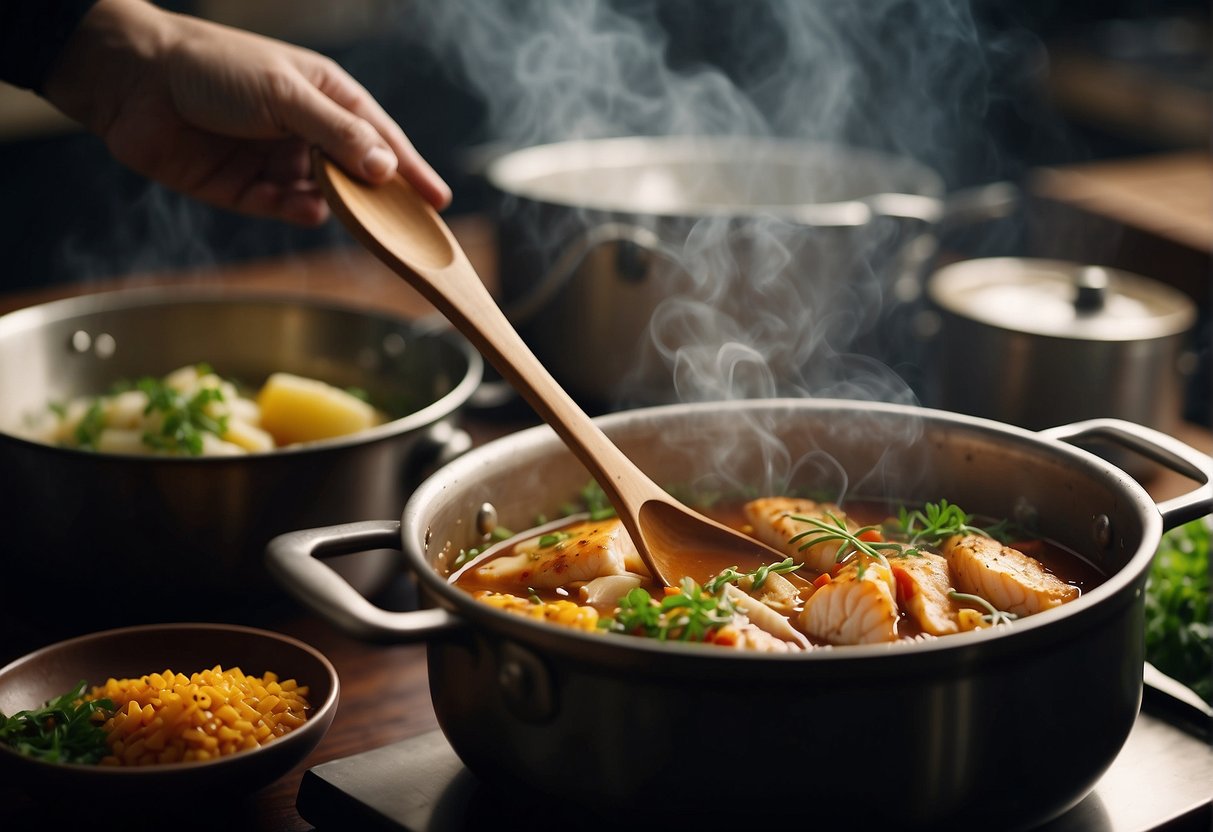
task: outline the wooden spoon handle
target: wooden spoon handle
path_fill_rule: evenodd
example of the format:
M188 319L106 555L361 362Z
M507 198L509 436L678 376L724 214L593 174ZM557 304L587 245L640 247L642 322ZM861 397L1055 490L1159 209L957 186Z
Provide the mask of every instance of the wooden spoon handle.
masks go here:
M474 270L452 233L436 212L403 178L396 187L379 191L350 177L319 153L314 158L319 178L334 210L359 241L432 303L527 400L545 422L551 425L599 483L624 518L635 518L644 502L655 499L665 502L671 499L621 452L559 385L516 332ZM390 208L383 203L390 192Z

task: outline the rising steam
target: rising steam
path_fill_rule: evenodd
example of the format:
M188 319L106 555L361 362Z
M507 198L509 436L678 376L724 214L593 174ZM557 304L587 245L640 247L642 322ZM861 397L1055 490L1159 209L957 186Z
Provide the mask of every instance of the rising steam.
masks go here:
M990 52L965 0L770 0L732 3L685 0L449 0L415 6L408 30L484 100L488 114L485 138L506 148L612 136L740 136L870 148L921 162L948 177L964 155L994 153L981 127L991 95ZM615 393L615 405L652 401L657 378L682 401L778 396L823 396L913 402L916 396L902 376L901 330L888 318L896 279L923 263L906 257L911 237L924 229L881 220L866 223L839 246L835 235L815 232L784 216L760 216L742 226L726 217L704 217L671 240L668 227L651 224L674 250L672 262L652 265L649 278L669 281L654 308L650 327L634 339L647 342ZM849 179L873 173L843 157L779 188L794 188L803 202L851 197ZM531 238L548 268L585 228L553 228L549 221ZM770 182L738 185L735 199L761 202ZM721 61L706 64L693 47L707 37ZM631 344L631 332L620 331L622 343ZM591 227L593 216L575 220Z

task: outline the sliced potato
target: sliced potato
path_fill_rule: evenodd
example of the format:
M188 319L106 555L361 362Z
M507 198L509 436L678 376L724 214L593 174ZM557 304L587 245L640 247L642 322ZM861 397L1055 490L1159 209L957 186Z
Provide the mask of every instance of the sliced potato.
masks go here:
M369 428L381 421L379 414L371 405L344 391L322 382L285 373L274 373L259 392L257 402L261 410L261 427L275 438L278 445L283 445L320 440L349 434Z
M266 431L241 419L229 418L226 431L221 438L225 441L235 445L250 453L271 451L275 448L274 438Z

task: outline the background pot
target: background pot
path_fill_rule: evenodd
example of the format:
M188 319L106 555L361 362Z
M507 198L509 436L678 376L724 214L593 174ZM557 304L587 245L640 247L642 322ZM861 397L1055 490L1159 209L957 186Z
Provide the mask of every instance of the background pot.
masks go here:
M990 186L945 201L943 181L933 170L906 158L848 147L753 138L627 137L536 146L506 153L487 166L487 181L500 194L499 261L503 307L530 346L566 389L591 406L722 398L715 366L717 349L732 340L761 353L774 381L751 392L751 397L823 390L851 373L839 365L843 353L858 352L900 366L916 343L899 312L920 295L922 268L935 251L934 231L940 223L1000 215L1014 202L1006 185Z
M276 534L308 524L390 517L434 463L447 460L471 445L452 419L481 379L482 359L462 338L378 314L288 298L227 293L203 288L172 287L88 295L20 310L0 319L0 492L7 518L4 563L6 587L38 587L38 592L6 591L5 604L27 601L44 614L51 598L56 609L82 615L102 612L111 623L136 623L164 617L156 605L162 600L180 614L200 613L274 589L262 566L264 545ZM117 380L159 375L202 360L222 374L256 388L273 371L286 371L363 389L395 419L360 434L262 454L223 458L180 458L111 455L47 446L14 435L23 418L78 395L106 393ZM362 591L371 592L395 571L395 559L383 554L344 570Z
M1072 604L1017 622L1011 629L982 631L892 648L842 647L789 656L755 655L707 647L578 633L496 610L447 585L443 567L462 547L481 544L491 519L521 530L541 511L553 517L588 476L548 428L529 429L477 449L428 478L406 505L401 524L371 523L289 534L270 543L269 564L291 592L336 623L363 637L388 640L429 639L429 681L438 720L456 752L483 781L594 806L598 814L656 802L670 811L747 812L721 795L765 795L762 814L804 816L803 790L821 786L810 810L816 823L877 822L907 827L954 828L978 818L993 828L1028 826L1059 814L1087 793L1118 752L1136 717L1142 691L1144 582L1161 532L1213 508L1210 460L1165 436L1119 421L1087 423L1040 434L953 414L853 402L786 400L679 406L614 414L599 423L656 481L717 492L746 485L762 490L804 484L846 495L952 500L975 512L1033 522L1043 534L1077 550L1110 577ZM397 615L376 609L314 559L385 544L397 535L435 608ZM1066 443L1096 433L1148 453L1202 483L1201 488L1159 506L1117 468ZM1044 751L1024 736L1061 738ZM801 785L771 793L771 783Z
M1159 282L1119 270L1054 260L1017 258L992 258L963 261L937 270L926 283L929 301L940 317L932 351L934 402L939 407L1037 429L1095 417L1117 417L1171 432L1183 411L1183 361L1188 337L1196 318L1195 304L1182 293Z

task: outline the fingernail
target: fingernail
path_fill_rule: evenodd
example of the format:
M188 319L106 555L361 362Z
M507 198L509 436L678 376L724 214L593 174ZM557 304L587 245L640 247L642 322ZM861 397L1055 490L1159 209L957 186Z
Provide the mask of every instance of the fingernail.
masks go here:
M362 164L363 171L367 178L376 181L380 181L387 178L396 169L397 161L394 155L385 148L376 146L369 151L364 158Z

